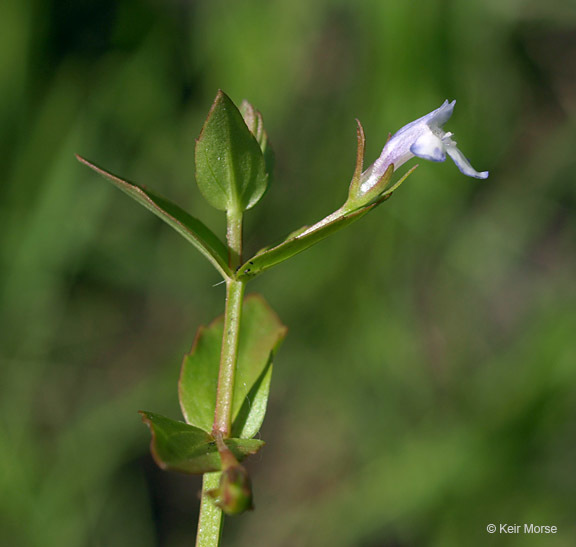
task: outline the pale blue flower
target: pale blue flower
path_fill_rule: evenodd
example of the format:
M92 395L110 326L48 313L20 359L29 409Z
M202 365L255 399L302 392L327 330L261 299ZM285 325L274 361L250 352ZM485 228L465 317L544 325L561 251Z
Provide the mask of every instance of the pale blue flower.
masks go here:
M360 188L361 192L365 193L373 187L392 163L395 170L407 161L415 156L428 160L439 162L445 161L447 153L462 173L468 176L483 179L488 177L488 171L477 172L458 148L451 132L445 132L442 128L452 115L456 101L449 102L446 100L439 108L405 126L394 134L385 145L380 156L373 165L362 174L363 181Z

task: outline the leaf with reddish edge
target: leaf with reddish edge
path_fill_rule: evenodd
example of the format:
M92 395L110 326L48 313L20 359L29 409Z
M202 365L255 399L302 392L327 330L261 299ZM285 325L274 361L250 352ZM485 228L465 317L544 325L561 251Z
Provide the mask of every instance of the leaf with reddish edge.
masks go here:
M162 468L192 474L200 474L221 470L221 458L215 440L206 432L182 422L173 420L155 413L140 411L143 421L149 426L152 435L151 452L156 463ZM238 461L242 461L246 456L254 454L266 443L256 439L246 439L230 438L223 440Z

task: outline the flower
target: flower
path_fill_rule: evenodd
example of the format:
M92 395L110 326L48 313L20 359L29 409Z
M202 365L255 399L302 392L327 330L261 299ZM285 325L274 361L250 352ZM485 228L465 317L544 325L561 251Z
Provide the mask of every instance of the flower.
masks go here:
M362 173L361 193L366 193L374 187L390 165L393 164L396 169L415 156L432 161L439 162L445 161L447 153L462 173L468 176L483 179L488 178L488 171L477 172L458 148L451 132L445 132L442 128L452 115L456 101L449 102L446 100L439 108L403 127L390 138L384 147L380 156L371 166Z

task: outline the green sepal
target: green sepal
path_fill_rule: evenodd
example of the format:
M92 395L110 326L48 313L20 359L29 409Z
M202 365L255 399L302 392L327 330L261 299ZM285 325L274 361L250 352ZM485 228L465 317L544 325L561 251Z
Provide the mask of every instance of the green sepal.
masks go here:
M350 184L348 198L343 208L349 210L354 210L365 206L377 201L381 202L385 197L391 195L393 191L397 189L415 169L417 165L412 168L402 176L399 180L390 185L395 169L394 165L390 164L380 178L371 187L368 191L363 192L361 188L364 181L370 176L370 172L373 166L364 171L363 167L365 150L365 134L361 123L357 118L357 153L355 170ZM388 142L392 136L389 133Z
M221 459L216 442L211 435L202 430L182 422L173 420L158 414L145 411L140 411L144 423L148 425L152 435L151 452L156 463L163 469L172 470L192 474L202 474L207 472L218 471L222 469ZM256 439L248 439L228 438L223 441L238 461L242 461L246 456L254 454L266 443Z
M224 278L231 277L231 272L227 263L228 252L226 246L210 229L199 220L191 216L177 205L162 197L157 195L143 187L123 179L101 168L82 157L77 155L79 161L110 181L117 187L164 221L198 249L214 266Z
M383 192L377 197L377 201L380 202L390 196L418 167L420 165L416 164L411 168L401 177L391 185L383 190Z
M361 182L361 177L363 170L363 165L365 153L365 133L362 125L359 119L356 119L357 125L357 152L355 169L349 190L349 196L354 195L359 191L359 186Z
M196 144L195 150L196 172L196 180L202 194L211 205L220 210L241 212L254 206L264 194L268 185L268 178L263 154L259 144L247 125L238 109L227 95L219 89Z
M272 359L276 350L286 333L286 328L261 296L257 295L249 295L244 302L239 337L238 359L234 379L234 395L232 407L231 437L250 438L257 433L261 426L265 414L272 370ZM185 356L182 366L179 387L180 405L186 422L208 433L212 431L215 409L215 398L217 390L224 317L220 316L207 327L201 327L198 332L191 352Z

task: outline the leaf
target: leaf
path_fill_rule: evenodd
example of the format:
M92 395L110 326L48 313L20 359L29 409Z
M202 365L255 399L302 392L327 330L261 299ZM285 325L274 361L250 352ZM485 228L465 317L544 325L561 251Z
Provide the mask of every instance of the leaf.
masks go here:
M269 392L270 381L273 367L272 363L275 352L286 335L287 329L262 297L258 295L250 295L245 301L240 330L238 363L235 375L235 384L232 411L232 420L231 437L250 438L257 434L262 424L265 415Z
M232 429L231 433L232 437L252 438L260 428L265 414L272 369L272 356L286 333L286 329L264 299L258 295L250 295L245 299L240 328L238 359L234 381L234 395L232 409ZM199 329L193 348L183 361L179 386L180 405L187 423L211 433L214 418L215 404L223 327L222 315L206 328Z
M175 421L155 413L140 411L143 421L149 426L152 436L151 451L155 461L163 469L168 469L193 474L201 474L221 470L221 460L216 443L212 437L204 431L183 422ZM245 439L229 438L224 441L239 462L247 456L255 453L266 443L255 439Z
M273 352L270 352L266 365L248 393L242 393L244 390L235 391L235 405L239 405L232 424L231 436L249 439L255 436L260 429L265 416L270 386L272 371ZM240 400L241 395L244 395L244 399Z
M357 220L381 202L377 202L348 213L343 213L336 215L331 219L331 215L310 228L305 227L294 232L279 244L261 251L238 268L237 278L242 280L249 279L259 274L277 264L307 249L337 231Z
M220 210L232 210L240 212L250 208L256 204L266 191L268 182L264 157L258 143L246 124L241 114L229 97L219 90L196 144L195 152L196 166L196 180L202 194L211 205Z
M339 230L361 218L370 211L391 197L392 193L396 190L417 167L417 164L401 177L398 181L378 195L371 201L360 207L347 210L348 206L354 207L353 203L348 202L341 208L311 227L303 227L293 232L282 242L274 246L264 248L238 268L236 278L240 280L247 280L307 249Z
M213 232L199 220L190 215L174 203L136 184L120 178L99 167L80 156L76 155L78 160L109 180L117 187L160 218L196 247L214 266L225 279L232 275L227 263L227 248Z

